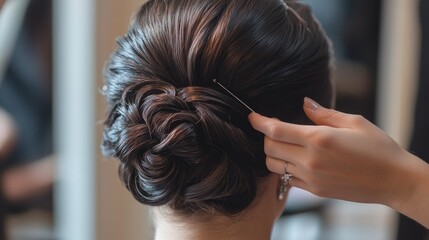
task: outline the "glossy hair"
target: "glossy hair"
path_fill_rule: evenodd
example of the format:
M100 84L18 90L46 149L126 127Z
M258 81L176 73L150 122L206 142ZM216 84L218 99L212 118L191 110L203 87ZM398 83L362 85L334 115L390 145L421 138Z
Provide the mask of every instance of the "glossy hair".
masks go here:
M105 93L109 108L103 134L102 151L106 154L120 159L120 177L134 197L142 203L154 206L166 205L175 211L186 214L219 213L230 216L240 213L249 206L256 196L258 179L267 175L263 150L263 136L252 129L247 119L249 111L211 81L215 78L259 113L291 122L309 123L302 109L303 96L308 96L325 105L331 105L330 61L331 55L328 40L307 6L293 1L265 0L150 0L142 6L135 16L126 35L118 40L118 47L111 57L105 69L106 88Z

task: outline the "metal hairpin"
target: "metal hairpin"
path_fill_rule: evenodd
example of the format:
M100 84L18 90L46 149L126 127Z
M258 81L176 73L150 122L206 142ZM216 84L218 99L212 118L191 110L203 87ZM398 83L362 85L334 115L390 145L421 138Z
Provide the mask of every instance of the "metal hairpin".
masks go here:
M246 104L230 91L215 79L213 79L213 82L217 84L221 87L226 91L233 97L248 109L252 112L256 112Z

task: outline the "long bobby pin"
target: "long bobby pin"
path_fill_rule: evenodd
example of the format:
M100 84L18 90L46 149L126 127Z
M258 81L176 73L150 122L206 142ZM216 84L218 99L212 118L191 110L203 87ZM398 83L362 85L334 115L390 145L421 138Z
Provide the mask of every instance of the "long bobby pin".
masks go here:
M221 87L226 91L233 97L248 109L252 112L256 112L246 104L230 91L215 79L213 79L213 82L217 84Z

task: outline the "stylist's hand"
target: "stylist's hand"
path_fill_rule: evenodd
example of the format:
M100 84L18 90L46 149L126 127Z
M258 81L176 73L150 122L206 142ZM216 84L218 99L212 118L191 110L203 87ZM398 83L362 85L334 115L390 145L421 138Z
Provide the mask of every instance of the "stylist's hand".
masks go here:
M304 110L308 117L316 124L321 126L310 126L291 124L274 119L265 117L255 113L249 114L249 120L255 129L265 134L265 152L267 156L266 163L269 170L279 174L285 174L285 163L287 163L287 171L294 176L289 184L301 188L320 196L358 202L379 203L392 207L399 211L403 205L411 203L419 187L418 183L429 179L418 179L429 174L428 165L403 149L392 139L377 127L362 117L343 113L322 107L307 97L304 101Z

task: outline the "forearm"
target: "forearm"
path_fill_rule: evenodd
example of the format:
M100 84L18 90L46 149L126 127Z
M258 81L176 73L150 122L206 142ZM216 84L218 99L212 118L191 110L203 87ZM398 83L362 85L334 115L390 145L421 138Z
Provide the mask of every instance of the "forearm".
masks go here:
M393 203L391 207L397 211L413 219L429 229L429 165L417 157L409 153L406 160L412 163L408 173L406 174L411 174L413 177L413 185L408 188L413 190L407 194L398 196L399 201Z

